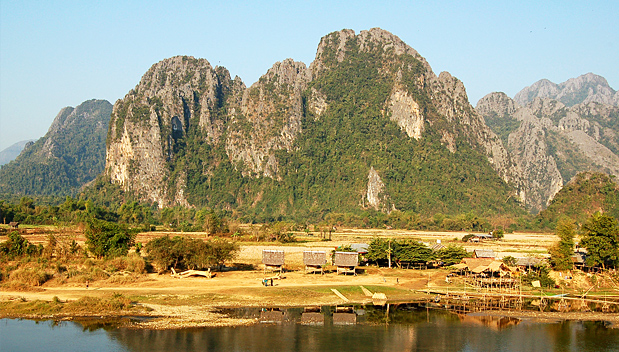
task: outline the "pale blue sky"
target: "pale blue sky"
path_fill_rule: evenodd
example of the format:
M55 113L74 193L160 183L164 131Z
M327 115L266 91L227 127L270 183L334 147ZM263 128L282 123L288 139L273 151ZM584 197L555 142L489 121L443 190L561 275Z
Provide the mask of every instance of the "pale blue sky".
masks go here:
M446 70L464 82L472 105L487 93L502 91L513 97L519 90L543 78L559 83L590 71L605 77L613 89L619 89L619 1L337 1L107 1L18 1L0 0L0 151L19 140L42 137L60 109L66 106L76 106L89 98L106 99L113 103L129 91L152 64L174 55L188 55L207 59L211 64L225 67L250 86L276 62L289 58L309 64L313 61L320 38L333 31L348 28L358 31L379 27L394 33L428 60L436 74Z

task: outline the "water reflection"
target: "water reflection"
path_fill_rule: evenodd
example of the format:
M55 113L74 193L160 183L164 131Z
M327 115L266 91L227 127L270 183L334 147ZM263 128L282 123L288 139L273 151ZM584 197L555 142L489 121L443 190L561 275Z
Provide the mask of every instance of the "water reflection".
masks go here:
M619 351L619 329L609 329L603 322L539 322L473 314L461 315L439 310L429 310L414 304L383 305L381 306L314 307L283 309L268 309L246 308L225 311L230 315L246 318L254 318L260 323L252 326L232 328L208 328L158 331L117 328L104 324L105 330L90 322L83 327L73 323L41 324L48 331L39 336L53 335L68 329L72 335L104 335L105 341L91 341L89 350L166 351L178 350L223 351L388 351L394 352L401 351ZM29 336L40 335L39 328L28 322L25 327L19 327L20 322L4 319L0 328L0 337L3 344L18 332ZM13 350L1 345L0 350ZM40 350L35 347L21 350Z

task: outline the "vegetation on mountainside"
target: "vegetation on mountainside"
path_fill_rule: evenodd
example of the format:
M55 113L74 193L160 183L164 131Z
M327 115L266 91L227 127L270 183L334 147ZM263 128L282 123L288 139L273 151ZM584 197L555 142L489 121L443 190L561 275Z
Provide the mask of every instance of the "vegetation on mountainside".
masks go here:
M557 193L547 208L538 214L535 225L539 228L553 228L561 216L565 216L574 220L579 224L585 223L586 219L597 211L601 211L608 214L613 217L619 218L619 186L615 182L615 177L607 174L592 172L585 172L577 175Z
M16 159L0 168L0 194L17 195L45 195L64 196L77 194L82 186L96 178L104 170L105 162L105 143L112 106L108 101L91 100L83 103L73 110L73 114L78 114L65 126L67 116L59 116L60 121L56 121L48 133L23 151Z
M580 148L565 135L552 130L547 130L546 132L548 152L554 159L563 180L569 181L582 170L597 169L594 163L579 149Z
M499 116L496 112L492 111L484 117L485 121L487 125L501 140L504 146L507 147L509 134L515 131L520 127L521 121L512 118L508 115Z
M280 150L276 152L281 180L263 177L251 178L242 176L243 165L234 165L229 162L222 147L209 145L195 132L188 132L184 163L187 167L187 193L189 201L196 205L233 209L245 219L258 222L279 219L316 222L324 219L331 212L348 213L363 217L369 167L375 167L386 186L386 193L391 201L385 208L420 214L452 214L475 212L482 214L505 213L518 214L521 210L513 197L509 197L510 189L496 174L484 156L460 136L456 141L458 150L454 154L440 143L438 128L446 123L436 112L426 92L417 88L414 80L422 71L421 63L410 55L397 56L377 45L362 52L352 39L347 45L346 61L330 60L332 47L327 47L323 54L327 68L312 81L306 95L314 88L325 94L330 107L318 118L309 111L304 112L302 131L290 152ZM402 75L402 80L428 118L434 120L433 125L427 125L424 137L418 141L410 138L393 122L388 119L383 110L393 86L394 78L399 71ZM208 173L203 172L206 167L211 167Z
M408 54L396 55L393 49L369 41L362 49L355 37L347 41L345 58L339 62L336 57L337 45L326 45L322 54L323 66L303 93L302 132L295 137L294 146L289 150L276 150L277 174L274 178L255 175L241 162L231 162L224 142L227 134L242 133L227 127L240 128L250 126L243 115L236 112L234 122L228 121L230 107L234 104L228 72L217 72L220 93L209 112L210 119L224 125L222 140L211 140L200 127L200 99L183 99L183 133L173 132L167 122L160 121L161 137L166 143L162 146L169 170L166 192L170 198L185 184L184 195L189 203L200 208L225 209L246 222L266 222L289 219L299 222L321 222L330 213L350 214L359 218L381 218L372 214L366 199L368 174L371 167L375 168L385 185L383 211L399 210L407 214L422 214L426 218L438 213L451 215L475 213L484 216L496 214L523 214L523 210L510 194L513 190L499 178L478 146L472 146L462 126L449 122L437 112L428 90L418 86L420 76L427 72L421 61ZM389 118L386 106L396 81L417 102L426 120L425 131L420 141L410 138ZM249 99L268 98L265 104L276 109L264 119L265 139L272 138L272 133L279 134L284 122L291 86L274 84L274 77L265 76L251 89ZM152 110L165 109L157 99L141 100L139 89L132 92L118 107L117 123L123 124L124 119L135 118L141 108L132 105L146 101ZM307 102L313 89L325 96L328 107L319 118L308 109ZM456 152L452 153L440 142L443 129L455 135ZM195 90L194 95L199 96L205 92L203 87ZM119 196L112 190L110 196ZM384 220L372 221L378 225Z
M602 127L598 142L610 149L615 154L619 155L619 107L609 107L605 106L609 109L608 114L601 114L595 109L583 109L583 113L582 117ZM594 105L598 105L595 103L588 103ZM596 108L600 108L599 104Z

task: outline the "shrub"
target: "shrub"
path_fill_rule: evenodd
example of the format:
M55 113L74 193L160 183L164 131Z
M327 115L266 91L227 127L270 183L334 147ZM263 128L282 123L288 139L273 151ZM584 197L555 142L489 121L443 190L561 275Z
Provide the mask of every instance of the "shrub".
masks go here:
M438 251L437 255L445 265L452 265L460 262L461 260L469 255L466 250L462 247L455 245L450 245Z
M129 249L133 244L135 237L135 233L124 226L114 223L95 219L91 219L87 224L85 232L86 244L90 252L97 257L111 256L112 257L126 255Z
M150 261L163 271L167 270L171 267L178 269L203 269L221 265L234 257L239 248L236 243L227 241L225 239L217 238L206 242L198 239L189 239L178 236L171 238L164 236L151 241L145 246Z
M17 232L11 232L8 236L8 240L0 244L0 253L7 256L9 258L16 258L26 256L37 256L41 254L43 250L43 245L36 245L32 244Z

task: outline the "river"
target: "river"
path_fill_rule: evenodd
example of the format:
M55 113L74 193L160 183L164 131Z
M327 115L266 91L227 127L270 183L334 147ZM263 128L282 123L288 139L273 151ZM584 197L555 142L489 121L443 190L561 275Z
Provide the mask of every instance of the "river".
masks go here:
M118 327L117 322L94 319L81 321L40 321L13 319L0 319L0 350L4 352L13 351L391 351L619 351L619 329L613 329L603 322L553 321L492 317L477 314L459 315L443 310L429 310L400 305L389 307L371 306L274 309L260 309L254 308L227 310L232 316L256 318L259 322L253 326L170 330L149 330Z

